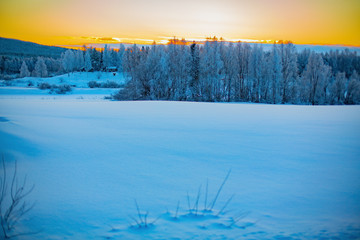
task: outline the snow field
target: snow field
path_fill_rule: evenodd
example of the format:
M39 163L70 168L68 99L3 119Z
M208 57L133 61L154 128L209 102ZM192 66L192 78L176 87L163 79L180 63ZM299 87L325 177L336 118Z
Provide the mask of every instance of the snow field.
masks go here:
M37 186L28 199L36 202L36 206L24 222L24 228L42 229L35 239L313 239L337 237L341 239L358 239L360 226L360 127L360 106L312 106L171 102L113 102L95 98L91 99L59 98L42 99L40 95L23 95L23 99L4 94L0 101L0 115L4 121L0 121L1 149L11 171L13 160L17 159L20 173L28 176L28 181ZM212 212L202 212L205 200L206 185L208 181L208 203L213 200L229 169L231 173L223 187ZM147 214L148 222L157 221L153 224L139 228L133 218L141 223L135 201L138 205L142 221ZM187 194L193 208L198 198L199 212L189 214ZM221 214L215 216L234 194L232 200Z

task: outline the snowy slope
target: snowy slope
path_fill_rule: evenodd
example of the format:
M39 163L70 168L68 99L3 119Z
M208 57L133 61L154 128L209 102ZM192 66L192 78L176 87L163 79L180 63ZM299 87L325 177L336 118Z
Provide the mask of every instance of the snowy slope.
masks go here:
M27 174L29 183L34 183L36 188L29 198L37 203L24 223L24 228L43 230L38 234L24 239L315 239L337 237L341 239L360 239L360 106L315 106L172 102L116 102L99 99L88 101L74 99L48 98L44 100L42 95L25 95L17 99L4 94L0 100L0 151L4 153L10 172L14 159L18 160L19 174ZM212 212L201 212L204 206L208 180L208 205L214 198L229 169L231 173L220 194ZM144 228L138 228L133 218L138 219L135 198L142 214L148 213L148 222L156 220L154 224ZM189 214L187 192L193 208L195 204L200 184L199 211ZM232 194L236 194L224 211L217 215Z

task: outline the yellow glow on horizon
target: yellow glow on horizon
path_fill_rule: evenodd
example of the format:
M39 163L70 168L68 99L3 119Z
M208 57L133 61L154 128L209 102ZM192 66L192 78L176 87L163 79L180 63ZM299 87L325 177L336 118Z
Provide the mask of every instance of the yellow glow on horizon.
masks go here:
M334 44L360 46L360 0L275 0L271 1L265 0L206 0L174 2L165 0L70 0L0 0L0 36L34 42L49 45L78 45L94 43L118 43L122 42L144 44L150 44L154 41L164 44L174 36L188 40L197 39L205 39L211 36L222 37L229 41L239 40L261 42L272 42L276 40L290 40L298 44Z

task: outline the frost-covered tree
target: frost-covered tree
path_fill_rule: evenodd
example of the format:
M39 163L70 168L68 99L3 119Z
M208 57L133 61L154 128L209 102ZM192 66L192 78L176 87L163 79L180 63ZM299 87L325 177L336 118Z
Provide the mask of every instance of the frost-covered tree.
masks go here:
M92 68L91 58L90 53L90 51L86 51L84 59L85 71L89 72Z
M75 56L73 51L69 49L70 50L64 51L66 52L62 54L62 64L63 68L67 73L72 72L74 71L75 67Z
M140 99L144 99L149 98L150 94L150 90L149 79L146 78L145 64L146 64L146 51L140 51L139 47L135 43L133 46L128 48L124 55L123 62L124 74L127 79L128 83L125 88L122 92L123 93L122 97L131 99L135 100Z
M282 77L283 78L279 79L281 101L282 103L291 102L296 98L296 94L295 87L296 89L297 70L298 72L297 65L297 59L295 46L290 42L288 42L280 45L281 53Z
M94 48L88 48L87 51L89 51L91 59L91 63L94 70L95 71L99 71L101 70L102 60L101 56L102 56L101 52L97 50Z
M336 53L329 56L313 52L307 50L297 53L293 44L289 43L274 44L273 48L269 51L262 49L261 45L251 45L247 43L225 43L214 38L206 41L204 45L193 44L188 46L186 41L174 39L166 46L159 46L155 44L150 47L144 47L140 49L135 45L122 53L122 64L124 75L127 79L126 87L119 95L119 99L158 99L208 101L246 101L276 103L329 104L329 103L350 104L358 101L358 88L357 75L350 80L342 74L334 75L329 64L336 66L342 66L342 62L334 59L344 55L344 59L351 60L351 68L360 69L360 60L358 66L356 54L348 54Z
M224 96L225 100L229 102L233 99L234 99L234 85L236 81L238 72L238 57L237 59L235 48L233 43L229 43L228 47L222 47L221 52L221 58L224 64Z
M61 59L47 58L44 59L44 60L47 67L48 74L51 73L60 74L60 73L62 69ZM29 64L28 66L30 67Z
M221 85L223 81L222 74L223 67L223 63L221 59L219 44L217 40L206 41L201 53L200 58L200 93L203 101L221 101Z
M282 67L283 69L281 58L279 51L279 50L276 44L274 44L273 47L271 54L271 59L270 64L271 62L271 67L269 72L270 76L270 82L271 80L269 94L271 99L271 103L275 104L280 102L281 96L281 88L279 84L283 82Z
M304 71L305 71L306 66L311 52L309 49L304 49L304 50L297 54L297 59L298 73L298 77L300 77L302 76Z
M184 100L187 98L186 93L188 84L190 80L189 74L190 70L190 64L189 66L191 60L190 51L188 51L187 46L183 45L181 41L174 39L166 48L166 55L164 60L163 58L163 63L167 64L166 74L168 78L168 82L166 90L166 95L168 99L179 100Z
M191 60L191 56L190 52L187 47L184 42L184 44L176 45L176 46L178 53L179 58L176 64L172 64L170 65L176 66L177 70L174 71L178 72L178 77L176 78L175 87L175 96L174 94L175 100L180 100L182 101L187 99L191 97L191 95L189 87L190 78L190 74L191 66L190 68Z
M193 43L190 47L191 58L190 69L190 75L189 90L191 94L191 99L194 100L199 100L200 94L200 87L199 83L200 73L200 58L199 51L200 53L199 46L195 43Z
M116 65L118 69L119 72L122 72L123 70L123 59L125 51L125 47L124 44L120 44L119 49L119 51L117 53L117 61Z
M340 73L339 71L336 75L335 80L332 84L330 90L331 91L330 98L332 104L343 104L345 99L346 85L346 80L345 73Z
M148 54L145 67L146 67L147 76L149 80L150 90L150 99L166 99L167 92L169 87L167 79L168 74L167 69L168 71L167 55L164 50L164 46L153 44Z
M250 100L254 102L259 102L262 97L262 93L261 91L263 83L264 85L263 78L263 50L261 46L255 45L252 50L252 51L249 62L249 78L248 85Z
M27 65L25 61L23 61L23 62L20 69L20 76L21 78L25 77L29 77L30 75L30 71L28 69Z
M36 77L47 77L48 75L47 67L45 63L43 58L42 57L38 57L38 59L35 65L35 67L33 71L33 75Z
M5 70L5 56L1 56L0 59L0 73L3 74Z
M106 68L112 66L112 62L111 51L108 45L106 44L102 53L103 64L103 68Z
M119 59L118 59L119 57L118 52L113 49L111 49L110 52L110 66L113 67L117 67L118 65Z
M345 95L345 104L359 104L360 102L360 78L357 72L355 71L354 71L348 82Z
M74 69L77 71L81 71L83 70L85 66L84 59L83 51L77 50L79 51L75 51L74 54L75 59L74 60Z
M236 53L238 60L237 59L238 64L237 69L238 74L237 75L237 79L235 83L234 95L235 101L249 101L250 97L249 96L248 86L249 78L249 69L250 71L249 65L251 53L251 48L249 44L247 43L238 43L235 48Z
M304 85L303 94L305 103L309 103L313 105L318 104L324 103L326 99L326 88L323 87L328 85L330 71L330 67L324 64L322 57L318 54L314 52L311 52L302 80Z

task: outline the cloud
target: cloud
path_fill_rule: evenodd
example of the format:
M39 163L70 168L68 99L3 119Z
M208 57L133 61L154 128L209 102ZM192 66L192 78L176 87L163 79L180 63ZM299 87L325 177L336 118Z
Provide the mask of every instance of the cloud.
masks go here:
M121 41L121 39L112 37L102 37L86 36L82 36L79 38L86 40L95 41L93 42L113 43L120 43Z

